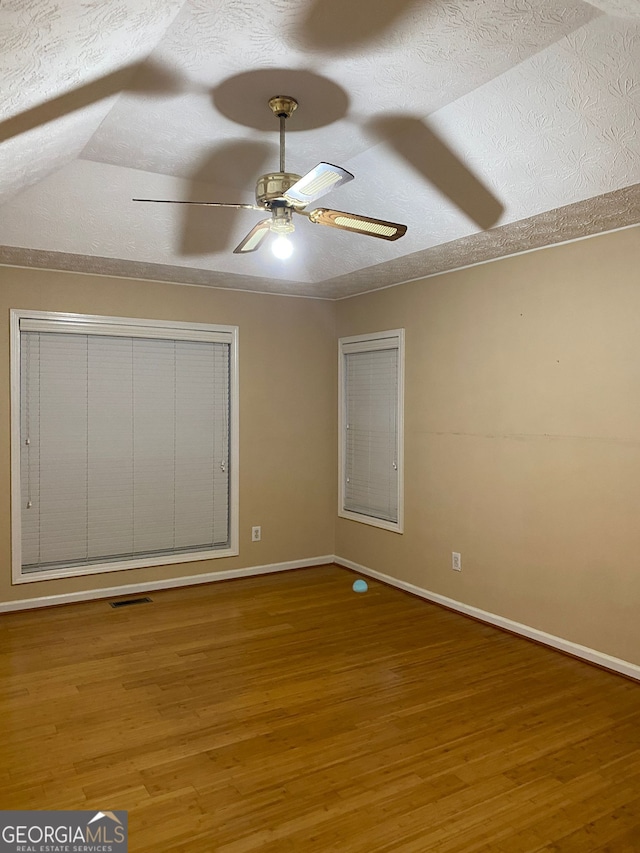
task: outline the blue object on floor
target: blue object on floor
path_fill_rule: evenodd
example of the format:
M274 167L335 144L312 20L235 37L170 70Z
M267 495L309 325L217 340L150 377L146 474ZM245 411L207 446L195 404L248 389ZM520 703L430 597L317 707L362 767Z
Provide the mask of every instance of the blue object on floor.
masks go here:
M353 591L361 593L365 592L369 589L365 580L359 579L353 583Z

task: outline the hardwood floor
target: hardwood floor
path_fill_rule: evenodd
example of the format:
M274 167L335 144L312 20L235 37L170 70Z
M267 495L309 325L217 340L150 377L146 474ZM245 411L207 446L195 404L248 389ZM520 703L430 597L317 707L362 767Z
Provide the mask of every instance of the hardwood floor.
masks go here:
M368 594L352 593L353 574L337 567L319 568L149 594L154 602L113 610L105 600L0 616L0 809L128 809L131 853L177 850L225 853L392 853L583 853L640 851L640 685L371 581Z

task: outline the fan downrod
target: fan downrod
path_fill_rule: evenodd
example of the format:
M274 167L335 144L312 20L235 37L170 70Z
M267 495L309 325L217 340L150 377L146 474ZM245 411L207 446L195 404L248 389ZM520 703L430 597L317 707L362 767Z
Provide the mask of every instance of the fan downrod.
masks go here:
M285 127L286 121L297 107L298 103L295 99L289 96L280 95L272 97L269 101L269 106L274 114L279 119L280 131L280 164L279 169L280 173L286 173L285 162Z

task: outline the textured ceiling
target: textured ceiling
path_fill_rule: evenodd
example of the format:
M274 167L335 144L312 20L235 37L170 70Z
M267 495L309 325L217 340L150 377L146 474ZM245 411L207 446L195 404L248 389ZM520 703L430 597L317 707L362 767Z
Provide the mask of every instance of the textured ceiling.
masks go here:
M237 288L338 298L496 257L640 222L640 0L400 0L152 0L7 0L0 18L2 97L0 117L0 262ZM407 234L395 243L315 225L298 216L293 257L277 261L267 247L247 256L233 255L232 249L261 217L259 212L131 202L133 196L251 203L256 177L278 165L278 126L266 103L275 94L292 94L301 104L287 124L287 169L303 174L321 160L340 164L357 177L318 204L407 224Z

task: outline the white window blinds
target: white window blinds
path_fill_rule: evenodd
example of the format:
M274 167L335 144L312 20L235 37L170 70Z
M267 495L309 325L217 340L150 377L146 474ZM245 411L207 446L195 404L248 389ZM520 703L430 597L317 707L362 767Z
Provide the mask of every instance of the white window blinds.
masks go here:
M401 519L401 434L401 335L395 332L364 339L344 339L341 343L341 402L342 406L341 419L342 444L341 465L341 514L361 516L358 520L377 520L393 529L398 529Z
M23 321L20 330L20 464L22 573L27 575L144 558L152 564L160 558L225 549L230 546L230 341L182 339L164 328L159 339L153 330L142 329L139 337L125 327L102 327L116 334L84 333L80 325L66 331L62 325Z

